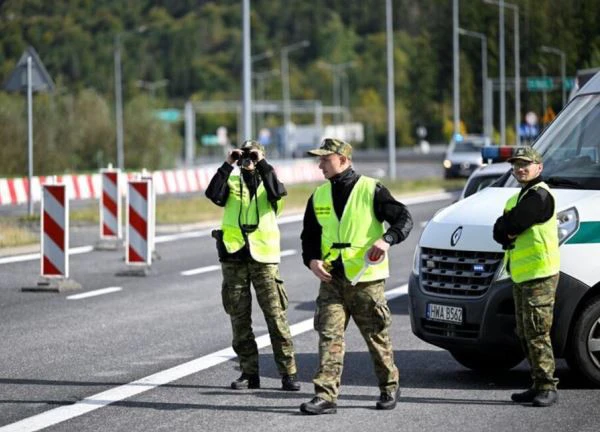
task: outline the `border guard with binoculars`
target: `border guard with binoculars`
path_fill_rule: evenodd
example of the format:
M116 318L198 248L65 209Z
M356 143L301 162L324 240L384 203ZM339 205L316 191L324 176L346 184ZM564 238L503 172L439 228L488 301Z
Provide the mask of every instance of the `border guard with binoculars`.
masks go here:
M226 160L213 177L205 193L212 202L225 209L220 230L213 231L223 275L222 298L224 308L231 320L233 337L232 346L238 356L242 375L230 384L233 389L260 388L258 350L251 324L252 300L250 285L254 286L258 303L263 312L268 329L278 370L282 378L282 389L292 391L301 390L296 375L297 371L293 343L286 312L288 304L287 294L279 272L280 252L280 234L276 219L282 208L282 199L288 192L278 179L272 166L267 163L263 146L256 141L250 140L244 142L240 149L235 149L229 152ZM231 175L235 164L240 168L240 175Z

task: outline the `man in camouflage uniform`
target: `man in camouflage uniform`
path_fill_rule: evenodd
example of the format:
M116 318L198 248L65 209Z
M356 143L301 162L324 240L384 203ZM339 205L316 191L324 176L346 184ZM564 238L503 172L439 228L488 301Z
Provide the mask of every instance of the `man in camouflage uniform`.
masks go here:
M517 147L509 161L512 165L513 174L522 187L521 191L507 201L503 215L494 224L494 239L505 248L505 263L513 281L513 295L515 303L516 331L531 369L532 386L524 392L512 394L511 399L519 403L532 403L533 406L542 407L553 405L558 400L557 389L558 380L554 376L555 366L550 334L552 324L555 295L559 277L560 259L554 198L548 187L541 178L543 167L542 159L539 153L530 147Z
M251 324L252 304L250 284L254 286L258 303L263 312L272 344L276 365L282 377L282 390L300 391L300 385L296 377L297 373L293 343L286 314L288 303L287 294L279 273L280 241L276 217L282 209L282 197L288 193L264 157L264 148L257 141L246 141L241 148L230 151L226 160L213 177L206 191L206 196L217 205L225 207L221 229L213 232L215 237L223 274L222 299L225 312L230 316L233 335L232 347L238 356L242 375L230 384L233 389L260 388L258 350ZM235 161L241 169L241 175L231 175Z
M316 303L314 325L319 334L319 368L313 380L316 397L300 406L300 411L306 414L331 414L336 412L343 366L345 345L344 334L351 316L367 344L374 366L381 395L376 404L376 409L389 410L395 408L399 395L399 373L394 361L393 351L388 330L391 324L391 315L384 293L385 280L389 275L387 252L391 245L399 243L407 237L412 227L412 219L406 207L394 199L386 188L376 180L357 174L351 167L352 146L340 140L326 138L319 149L308 152L320 158L319 167L328 181L317 188L307 203L301 237L304 263L321 282ZM363 270L365 257L374 264ZM389 230L384 229L383 221L390 223Z

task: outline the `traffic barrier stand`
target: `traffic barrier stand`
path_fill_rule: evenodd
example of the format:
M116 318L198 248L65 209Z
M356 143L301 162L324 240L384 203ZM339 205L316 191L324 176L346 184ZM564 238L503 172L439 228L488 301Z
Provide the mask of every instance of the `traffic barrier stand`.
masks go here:
M127 269L116 273L117 276L148 276L152 261L150 233L150 223L152 204L151 183L148 179L129 179L127 189L126 208L127 222L126 227L125 250L125 262L128 267Z
M65 184L57 184L50 178L50 182L42 185L41 202L41 228L40 279L35 286L22 287L22 291L49 292L60 292L82 288L81 284L69 278L69 201Z
M99 204L99 223L100 238L95 247L96 250L116 250L120 247L122 238L121 209L121 174L120 169L114 169L110 163L107 169L100 169L101 185L101 192Z
M152 260L158 260L162 259L156 249L155 235L156 231L156 188L153 179L153 175L144 168L140 176L141 179L148 180L150 183L151 207L150 211L149 226L149 233L150 249L152 257Z

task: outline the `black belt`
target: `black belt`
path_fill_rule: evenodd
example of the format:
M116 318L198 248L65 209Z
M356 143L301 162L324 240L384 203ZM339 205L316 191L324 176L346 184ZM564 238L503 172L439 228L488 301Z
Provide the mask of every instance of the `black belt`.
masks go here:
M344 248L351 247L351 243L333 243L331 247L331 249L342 249Z

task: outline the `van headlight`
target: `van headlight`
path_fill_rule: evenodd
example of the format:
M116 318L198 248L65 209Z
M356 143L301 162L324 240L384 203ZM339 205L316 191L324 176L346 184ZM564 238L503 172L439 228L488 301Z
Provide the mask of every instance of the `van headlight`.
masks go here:
M579 227L579 216L576 208L573 207L557 213L557 224L559 244L560 246L575 234ZM500 281L506 279L510 276L503 261L499 267L494 278L495 281Z
M414 252L413 262L413 266L412 271L415 276L419 276L420 266L420 255L421 255L420 251L420 247L417 245Z
M452 162L450 160L446 159L443 162L443 167L447 169L450 169L452 165Z
M559 245L562 245L564 243L575 234L579 227L579 218L577 210L574 206L570 208L562 211L557 214L558 236L559 241Z

